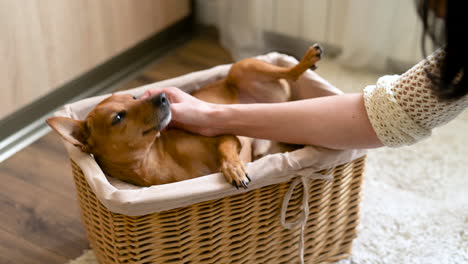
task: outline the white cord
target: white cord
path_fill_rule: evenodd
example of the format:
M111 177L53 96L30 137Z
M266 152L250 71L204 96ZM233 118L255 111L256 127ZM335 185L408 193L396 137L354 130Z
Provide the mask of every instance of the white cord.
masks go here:
M289 230L298 227L300 224L301 229L299 245L300 263L304 264L304 240L305 226L306 226L309 213L309 206L308 202L309 192L309 180L314 179L319 179L330 180L334 177L329 175L323 175L315 172L310 174L304 175L298 175L290 185L290 186L283 198L283 203L282 203L280 220L283 227ZM289 202L291 198L293 192L296 187L299 183L302 183L303 190L302 205L302 211L300 217L296 221L292 222L286 222L286 214Z

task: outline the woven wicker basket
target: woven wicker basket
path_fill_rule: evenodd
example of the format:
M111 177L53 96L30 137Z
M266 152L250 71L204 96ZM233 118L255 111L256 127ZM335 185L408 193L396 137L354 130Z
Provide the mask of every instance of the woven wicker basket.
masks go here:
M269 155L245 165L253 180L248 191L236 190L218 173L176 183L135 189L135 186L122 186L105 176L94 159L64 140L71 160L83 220L89 240L100 263L256 263L298 263L304 258L304 263L332 262L349 256L358 221L359 205L365 150L349 150L337 151L309 146L292 152ZM220 65L213 68L154 83L152 87L176 86L187 92L192 92L200 87L225 77L231 65ZM342 93L338 90L317 91L309 89L314 81L314 76L308 70L292 86L296 99L300 99ZM94 106L107 96L89 98L63 107L56 115L79 119L83 119ZM279 53L270 53L256 58L281 66L290 66L298 63L296 59ZM145 91L145 86L126 91L140 97Z
M138 216L129 216L111 212L99 201L86 181L82 171L72 159L72 168L79 198L82 219L86 228L89 241L100 263L282 263L297 263L299 259L298 253L300 228L290 230L284 229L280 222L281 201L292 181L268 186L243 193L162 212ZM304 233L304 255L306 263L330 262L349 257L352 241L356 235L358 220L360 194L365 158L361 157L350 162L320 172L318 173L335 176L332 181L316 180L310 181L308 198L310 211ZM301 188L295 188L286 215L288 221L296 219L301 214L302 196Z

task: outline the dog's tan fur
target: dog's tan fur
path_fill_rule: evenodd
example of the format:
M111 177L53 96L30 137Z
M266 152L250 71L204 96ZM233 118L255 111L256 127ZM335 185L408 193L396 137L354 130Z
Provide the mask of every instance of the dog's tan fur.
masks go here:
M158 128L163 121L164 115L170 108L162 94L142 100L127 94L117 94L109 97L97 105L84 120L75 120L63 117L54 117L47 120L48 124L65 139L87 153L91 153L106 174L137 185L146 186L175 182L221 171L233 186L246 188L250 180L243 165L249 158L241 159L239 138L232 135L226 135L214 137L207 137L172 128L161 132ZM301 62L293 67L280 67L252 58L246 59L233 64L227 78L206 86L193 93L195 97L208 102L224 104L262 102L267 103L289 101L290 90L280 82L297 80L301 74L309 68L314 68L321 55L321 49L316 44L308 50Z

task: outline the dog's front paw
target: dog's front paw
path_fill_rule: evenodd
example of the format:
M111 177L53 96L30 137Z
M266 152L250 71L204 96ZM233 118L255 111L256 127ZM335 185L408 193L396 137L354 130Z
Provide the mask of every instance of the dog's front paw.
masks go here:
M227 181L234 185L237 189L242 188L247 189L247 185L251 182L251 180L247 174L246 169L244 165L241 161L223 161L221 168L221 171L224 175Z

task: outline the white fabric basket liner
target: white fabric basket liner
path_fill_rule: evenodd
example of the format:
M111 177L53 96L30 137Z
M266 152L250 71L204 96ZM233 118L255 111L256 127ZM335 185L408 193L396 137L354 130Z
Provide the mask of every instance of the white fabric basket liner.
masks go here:
M137 216L164 211L189 205L245 192L270 185L285 182L297 176L306 176L318 171L346 163L365 155L367 150L334 150L312 146L308 146L292 152L269 155L250 163L246 164L248 174L252 181L249 185L247 190L237 189L227 182L221 173L217 173L173 183L148 187L138 187L105 175L92 156L83 152L68 142L63 141L71 159L80 167L89 185L101 203L112 212L133 216ZM206 84L227 76L231 64L214 67L210 69L196 72L122 92L138 96L142 95L149 87L165 87L174 86L188 92L194 91ZM109 95L103 95L82 100L62 107L55 115L69 117L77 119L84 119L92 108ZM295 58L274 52L256 58L281 66L289 66L299 63ZM311 73L309 69L297 82L294 89L302 89L311 87ZM343 93L337 89L329 92L337 94Z

